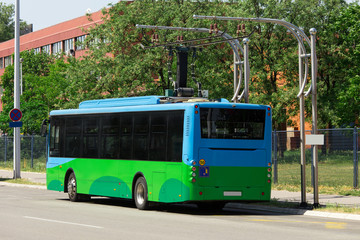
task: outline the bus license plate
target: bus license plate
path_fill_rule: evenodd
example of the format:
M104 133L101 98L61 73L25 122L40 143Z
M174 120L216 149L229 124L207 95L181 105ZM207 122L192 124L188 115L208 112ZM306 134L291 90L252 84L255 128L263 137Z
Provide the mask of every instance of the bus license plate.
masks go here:
M224 196L242 196L242 192L238 191L225 191L224 194Z

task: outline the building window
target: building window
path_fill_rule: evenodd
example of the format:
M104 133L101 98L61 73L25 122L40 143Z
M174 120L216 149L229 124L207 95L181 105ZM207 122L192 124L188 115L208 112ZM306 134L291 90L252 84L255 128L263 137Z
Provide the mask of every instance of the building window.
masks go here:
M62 49L62 42L57 42L53 44L52 45L52 54L55 55L61 53Z
M4 66L5 68L10 65L12 64L12 60L11 56L8 56L4 58Z
M2 58L0 58L0 69L3 69L4 65L3 67L3 63L4 59Z
M85 49L85 45L84 45L86 37L86 35L81 35L83 36L76 37L76 50L81 50Z
M74 49L74 40L72 39L68 39L64 41L64 51L65 53L69 53L70 51L70 49Z
M47 46L43 46L41 49L43 53L51 54L50 53L50 45L45 45Z
M41 48L39 47L34 49L32 50L34 50L34 54L39 54L41 52Z

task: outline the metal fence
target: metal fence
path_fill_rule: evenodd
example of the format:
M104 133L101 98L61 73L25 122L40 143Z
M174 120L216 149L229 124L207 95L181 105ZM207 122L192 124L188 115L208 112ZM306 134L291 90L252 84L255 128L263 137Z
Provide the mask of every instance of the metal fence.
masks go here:
M46 151L47 141L45 137L37 136L33 135L31 136L21 136L21 170L45 171L46 167ZM13 169L13 137L4 135L0 137L0 166L6 168Z
M354 128L345 128L343 129L326 129L318 130L318 134L324 134L324 145L318 147L319 150L318 157L319 185L337 185L341 184L345 186L351 186L358 189L358 166L360 143L359 144L360 129ZM281 183L290 182L296 178L295 174L300 177L300 131L273 131L272 143L273 145L273 183ZM309 168L306 172L309 181L313 184L313 176L312 155L311 146L306 146L306 164ZM312 131L306 131L306 134L310 134ZM290 176L289 172L293 174Z
M358 165L360 145L359 136L360 138L360 129L355 128L351 129L331 129L319 130L319 134L324 134L324 145L319 147L319 161L318 165L319 175L319 184L332 186L341 184L358 188ZM272 143L273 155L273 183L296 184L300 184L300 174L300 131L273 131ZM34 135L32 136L21 136L21 170L45 171L46 167L47 138ZM0 138L0 167L13 169L13 137L3 135ZM312 178L312 155L311 146L306 146L307 179L311 184ZM310 130L305 133L310 134Z

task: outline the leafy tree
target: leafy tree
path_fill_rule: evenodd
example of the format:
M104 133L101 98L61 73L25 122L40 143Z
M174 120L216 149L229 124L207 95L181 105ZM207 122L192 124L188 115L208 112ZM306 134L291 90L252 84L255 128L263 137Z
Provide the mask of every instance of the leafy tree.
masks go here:
M14 5L12 4L8 5L4 4L6 3L0 2L0 42L3 42L8 40L14 38L14 31L15 23L14 16L15 12ZM24 21L20 20L20 29L24 29L26 27L27 23Z
M335 34L336 40L337 40L331 49L339 56L336 60L342 64L336 70L343 74L343 78L339 86L335 96L337 101L336 108L338 117L335 122L336 124L345 126L350 124L354 124L360 127L360 72L358 67L360 64L360 24L359 26L360 18L360 6L357 4L353 4L346 8L342 8L341 13L333 17L334 23L332 29Z
M13 18L14 14L14 5L6 5L5 3L1 2L0 3L0 42L2 42L10 39L13 38L14 34L14 22Z
M21 109L23 113L23 126L20 130L25 134L39 133L42 120L48 117L50 111L61 107L66 100L61 98L61 93L67 86L65 72L69 63L66 63L62 57L58 58L48 55L44 53L36 54L32 52L25 51L20 54L23 59L23 94L20 98L21 104ZM8 126L9 118L8 113L14 107L13 98L14 98L13 93L14 82L13 78L14 74L14 67L11 65L6 68L4 74L1 78L2 84L6 90L2 98L3 104L3 114L0 115L0 129L4 132L11 134L12 132Z

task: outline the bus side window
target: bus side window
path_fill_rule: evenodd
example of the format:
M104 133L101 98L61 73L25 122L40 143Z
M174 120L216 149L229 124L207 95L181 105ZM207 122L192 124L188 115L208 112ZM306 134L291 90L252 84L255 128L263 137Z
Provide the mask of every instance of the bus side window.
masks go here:
M155 112L151 114L150 133L149 155L149 160L160 161L166 161L167 149L167 120L168 114L165 112Z
M134 127L133 158L135 160L148 160L148 147L149 125L149 114L145 112L143 113L138 113L134 114Z
M125 114L121 116L120 135L120 159L128 159L126 160L132 159L132 147L133 143L132 139L133 125L133 118L131 114Z
M177 162L181 162L182 160L182 155L183 135L184 113L184 112L177 111L175 112L170 112L168 120L168 141L167 145L168 153L168 161Z
M80 139L81 133L82 119L68 118L69 119L66 119L65 143L66 141L65 148L65 157L80 157L80 146L81 148Z
M99 119L97 118L87 118L83 120L83 125L84 129L83 134L83 157L96 158L98 157L98 151L99 145L98 147L99 131Z
M120 119L119 115L115 115L117 116L105 116L102 120L102 125L101 146L101 154L102 158L111 159L119 159L120 157L120 141L119 137L120 133Z

